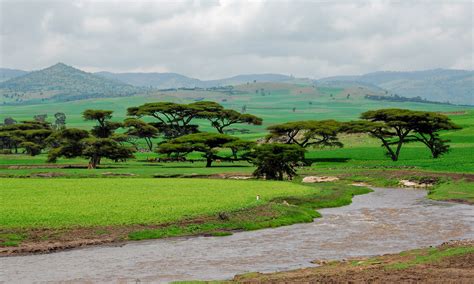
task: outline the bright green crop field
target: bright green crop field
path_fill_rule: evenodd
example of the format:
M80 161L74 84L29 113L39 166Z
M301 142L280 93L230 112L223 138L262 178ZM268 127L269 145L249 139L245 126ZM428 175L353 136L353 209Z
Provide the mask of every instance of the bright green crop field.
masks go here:
M81 226L125 225L136 224L153 224L176 221L181 219L212 214L222 211L231 211L262 204L276 197L289 196L300 196L317 193L318 189L287 182L246 181L230 180L195 179L115 179L3 179L0 194L0 228L63 228ZM257 202L256 195L260 195L261 199Z

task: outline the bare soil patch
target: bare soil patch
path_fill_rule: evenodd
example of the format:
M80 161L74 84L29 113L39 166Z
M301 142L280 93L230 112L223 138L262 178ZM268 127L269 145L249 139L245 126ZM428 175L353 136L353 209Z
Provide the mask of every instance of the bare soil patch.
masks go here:
M331 182L338 181L339 179L338 177L330 176L307 176L303 178L302 182L305 183L316 183L327 182Z

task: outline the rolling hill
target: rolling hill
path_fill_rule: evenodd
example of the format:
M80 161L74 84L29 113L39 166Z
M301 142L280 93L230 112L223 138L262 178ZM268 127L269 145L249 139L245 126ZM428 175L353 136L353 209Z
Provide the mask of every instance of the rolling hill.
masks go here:
M22 76L28 73L27 71L20 70L16 69L2 68L0 68L0 82L3 82L11 79L17 77Z
M395 72L387 71L370 73L358 76L340 76L324 78L317 80L317 84L328 86L339 86L345 84L353 85L356 84L364 84L367 86L376 87L387 90L390 94L413 98L418 96L432 101L447 102L458 104L463 104L474 105L474 71L462 70L435 69L431 70L408 72Z
M0 84L0 97L2 97L4 103L29 103L45 101L66 101L91 98L106 97L128 96L140 93L142 89L116 81L104 78L85 72L62 63L59 63L47 68L37 71L30 72L24 75L15 77Z
M286 75L276 74L249 74L239 75L227 78L212 80L202 80L185 76L177 73L123 73L101 72L94 73L105 78L116 80L128 84L141 87L151 87L159 89L182 88L206 88L245 84L253 82L291 82L294 78Z
M375 100L367 99L366 95L383 95L364 87L334 88L283 83L275 83L258 82L238 85L231 88L152 90L130 97L113 97L97 98L73 101L66 101L28 105L5 105L1 107L0 121L7 117L12 117L18 121L30 119L36 114L47 114L50 121L56 112L64 112L67 116L68 127L78 127L85 128L90 127L90 123L83 120L81 113L86 109L101 109L114 110L113 119L119 121L126 118L126 108L152 102L165 101L183 103L188 103L206 100L218 102L227 108L260 116L264 119L263 126L238 125L237 129L250 129L249 137L264 132L267 126L285 121L320 119L331 119L346 120L357 119L361 112L373 109L386 108L407 108L417 110L448 112L463 112L473 108L442 104L435 104L423 102L400 102ZM202 131L210 131L209 123L202 122Z
M188 77L180 74L174 73L117 73L107 72L98 72L94 74L99 76L135 86L142 87L151 87L160 89L179 88L183 88L204 87L205 83L201 80Z
M161 90L185 88L197 88L211 91L223 88L229 90L228 86L251 85L257 83L291 84L309 87L313 86L349 90L357 90L358 93L363 92L367 95L386 96L397 98L413 98L417 101L449 102L453 104L468 105L474 105L474 71L440 69L410 72L395 72L387 71L370 73L358 76L341 76L329 77L315 80L271 73L263 74L247 74L215 80L202 80L175 73L118 73L106 72L88 73L64 64L59 63L46 69L30 72L11 69L0 69L0 103L7 104L33 103L47 101L68 101L92 98L98 98L128 96Z

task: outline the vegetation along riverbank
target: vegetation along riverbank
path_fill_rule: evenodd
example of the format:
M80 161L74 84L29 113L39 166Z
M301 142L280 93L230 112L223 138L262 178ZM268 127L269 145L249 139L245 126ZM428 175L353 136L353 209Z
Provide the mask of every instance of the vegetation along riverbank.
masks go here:
M314 261L320 266L290 271L266 274L260 273L250 273L236 276L233 281L215 283L293 283L297 282L324 283L365 283L369 282L380 283L470 283L474 277L474 241L451 241L439 246L406 251L396 254L390 254L367 258L348 259L343 261Z
M278 182L199 179L114 179L50 179L13 179L5 180L7 187L2 192L2 197L11 201L0 209L2 217L1 255L48 252L87 245L157 238L196 235L221 236L228 235L235 231L275 227L303 222L310 222L319 215L314 209L340 206L350 204L353 195L367 193L370 189L342 184L331 184L307 186L288 182Z

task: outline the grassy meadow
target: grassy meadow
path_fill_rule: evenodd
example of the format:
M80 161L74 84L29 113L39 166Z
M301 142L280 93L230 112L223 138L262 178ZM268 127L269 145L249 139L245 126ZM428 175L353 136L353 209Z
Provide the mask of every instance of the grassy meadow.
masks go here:
M430 190L429 194L429 198L436 200L451 200L466 201L474 205L474 182L458 181L449 181L436 186Z
M158 154L137 152L134 158L118 164L105 159L96 170L87 170L87 160L79 158L58 160L55 164L46 164L46 153L32 157L21 154L0 155L0 217L0 246L17 246L24 242L34 243L49 241L67 242L80 236L86 239L102 237L108 240L140 239L199 234L225 235L234 230L246 230L285 225L301 222L309 222L318 215L314 209L349 204L354 194L368 193L368 188L349 186L354 181L376 185L397 185L400 178L416 179L434 176L440 181L431 191L429 197L440 200L461 200L474 203L473 179L463 180L464 176L472 177L474 168L474 109L460 106L418 103L398 103L366 100L364 89L336 89L307 86L257 83L237 87L238 93L231 95L219 92L200 91L153 92L140 96L31 105L1 106L0 118L11 116L19 121L31 119L34 114L47 113L50 122L55 112L64 112L67 116L67 126L88 129L93 125L81 119L81 112L87 108L115 110L114 120L119 121L125 118L126 108L155 101L191 102L201 100L212 100L239 111L245 104L247 112L264 118L263 126L236 125L232 127L249 130L248 134L235 134L243 139L254 140L265 136L268 125L290 121L312 119L334 119L344 121L355 119L366 110L392 107L443 112L464 129L441 133L443 138L450 139L451 151L438 159L432 159L428 150L420 143L403 145L399 161L395 162L386 157L379 141L366 135L341 135L342 148L308 149L306 158L312 161L312 166L297 169L301 175L328 175L340 177L340 182L302 186L298 178L292 182L278 182L247 180L243 181L216 178L250 175L255 168L247 162L215 162L211 168L206 168L200 154L194 153L187 157L195 161L160 163L151 161ZM207 121L199 121L202 131L214 131ZM256 195L260 195L262 200L256 201ZM290 206L283 205L288 199Z
M34 114L48 114L48 120L53 121L55 112L64 112L67 116L67 126L89 129L92 123L83 121L81 113L88 108L114 110L114 120L120 121L126 118L126 108L133 106L137 106L145 103L161 101L169 101L181 103L189 103L204 100L208 100L217 102L228 108L241 111L243 106L247 107L247 112L263 118L263 126L257 126L237 125L236 128L249 129L251 133L248 138L261 137L269 125L290 121L313 119L333 119L345 121L359 118L359 114L368 110L383 108L407 108L415 110L450 112L454 111L465 110L466 107L450 105L403 102L377 101L365 99L364 95L374 93L367 89L352 88L348 89L319 87L299 85L268 83L255 83L247 85L236 86L235 90L239 93L233 94L214 91L195 91L189 90L167 91L151 91L146 94L128 97L93 99L65 102L24 105L9 105L1 106L0 118L11 116L17 120L31 120ZM212 131L207 120L199 122L202 131Z
M344 144L343 148L308 149L306 157L314 162L311 167L301 169L302 173L356 173L378 170L407 170L436 172L469 173L474 173L474 160L467 157L474 157L474 111L470 110L463 114L458 114L450 116L453 121L464 128L460 130L442 133L442 137L450 140L451 151L437 160L430 157L430 152L420 143L407 144L403 146L399 161L393 162L386 155L378 140L364 135L343 135L339 138ZM67 159L59 159L56 165L60 166L72 165L71 167L59 168L49 168L45 165L46 153L32 157L24 155L0 155L0 176L7 177L21 177L54 172L63 177L110 177L114 174L135 177L146 177L176 175L210 175L222 173L229 174L247 174L253 172L253 167L245 162L226 162L216 163L210 168L204 168L205 163L197 153L191 154L188 158L197 160L193 162L177 162L162 163L150 162L149 159L157 158L157 153L135 153L135 158L122 163L115 163L106 160L99 168L93 171L85 169L87 161L81 158ZM265 133L258 133L257 137L262 137Z
M275 182L227 180L192 179L89 179L85 178L80 180L70 179L9 179L3 180L2 201L0 227L5 228L61 228L75 226L94 226L162 223L175 221L180 219L212 214L222 211L231 211L265 203L274 198L291 195L296 197L313 193L316 189L288 182L283 183ZM261 196L260 201L255 200L257 195Z
M0 192L0 201L5 205L0 208L0 255L8 251L2 251L1 247L14 248L26 243L25 253L39 245L43 249L50 250L47 243L52 242L68 245L71 240L76 241L74 246L81 245L92 239L108 242L116 241L149 239L178 236L197 235L225 236L239 230L254 230L264 228L281 226L311 221L320 215L314 209L340 206L350 204L353 196L370 192L368 188L352 186L346 184L302 185L296 182L281 182L246 180L190 179L91 179L5 179L4 187Z
M430 158L429 151L419 143L404 145L399 162L391 162L385 155L379 141L364 135L346 135L339 138L344 144L344 148L328 149L309 149L306 157L314 161L310 171L351 171L387 168L411 168L428 171L467 172L474 172L474 161L465 157L474 156L474 109L460 106L422 103L409 103L367 100L364 95L373 92L362 87L345 89L317 87L305 85L295 85L276 83L254 83L235 87L236 94L213 91L154 91L140 96L111 98L31 105L1 106L0 118L10 116L19 121L31 119L34 114L47 113L49 121L53 121L54 113L60 111L67 114L67 126L89 129L93 123L84 121L81 116L82 111L89 108L100 109L109 109L114 111L114 120L119 121L124 120L127 107L140 105L147 102L170 101L185 103L201 100L212 100L220 103L227 108L239 110L245 105L248 113L263 117L263 126L236 125L231 127L250 130L248 134L234 134L242 139L255 140L265 136L267 127L273 124L306 119L334 119L344 121L357 119L360 113L371 109L388 108L404 108L451 113L450 117L456 123L462 126L462 130L442 133L443 138L451 140L451 152L437 160ZM112 163L105 161L101 168L94 172L78 167L64 169L24 168L28 165L40 165L45 163L46 154L33 157L21 155L0 155L0 175L5 177L24 176L37 173L54 171L69 177L96 177L111 172L119 174L131 174L135 177L149 177L155 175L239 173L249 173L254 171L249 164L241 162L215 164L213 168L204 169L201 162L189 163L150 163L146 160L156 157L156 153L135 153L136 158L123 163ZM85 159L60 159L57 164L86 164ZM202 131L215 131L208 121L196 120ZM192 154L190 158L199 159L199 154Z

